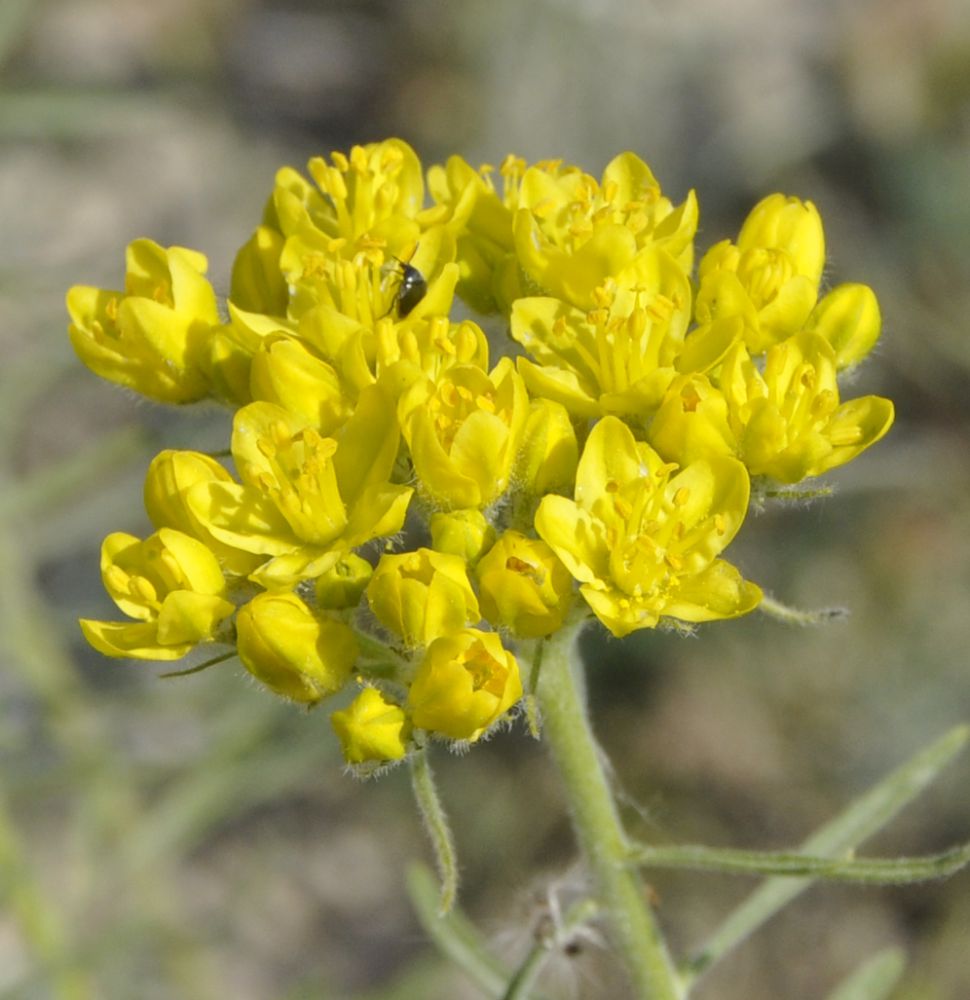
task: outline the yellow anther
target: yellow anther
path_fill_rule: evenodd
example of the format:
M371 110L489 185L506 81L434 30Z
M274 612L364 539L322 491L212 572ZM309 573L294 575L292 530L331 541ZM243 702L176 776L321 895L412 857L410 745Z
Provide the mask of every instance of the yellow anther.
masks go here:
M853 446L863 439L863 433L860 426L845 425L835 428L829 432L829 439L832 445L837 447Z
M683 568L684 562L683 558L675 554L668 551L664 557L665 561L669 567L675 571L679 571Z
M837 406L838 401L836 395L830 390L824 390L814 396L811 401L810 412L811 417L817 420L823 418L831 413Z
M603 200L612 203L616 199L619 189L617 182L610 179L603 187Z
M614 498L614 508L618 515L625 521L629 519L633 511L632 505L621 496L617 495Z
M648 228L649 224L649 219L646 214L641 211L637 211L628 215L626 222L627 229L634 234L638 234Z
M268 428L269 440L277 450L288 446L293 442L293 437L289 427L283 420L278 420L273 422ZM261 438L258 444L262 444Z
M546 219L554 213L555 209L555 202L551 199L547 198L540 201L531 207L532 212L538 219Z
M106 304L104 311L107 318L112 322L116 322L117 318L119 304L117 297L112 296Z
M134 598L142 602L151 604L157 602L158 598L157 591L150 581L144 576L137 575L130 578L129 585L129 591Z
M334 165L338 170L344 173L348 171L350 164L345 154L340 151L335 151L331 154L331 158Z
M594 289L592 297L595 303L598 308L609 308L613 303L615 299L615 286L611 283L598 286Z
M720 536L722 536L726 533L727 527L726 519L722 513L719 512L714 514L713 522L716 533Z
M606 493L614 494L618 492L620 487L618 483L614 480L608 480L605 484L604 489Z
M690 495L690 488L683 486L676 490L673 497L673 504L677 507L684 507L688 502Z
M483 394L481 394L475 397L475 401L479 409L491 414L496 414L496 406L494 400Z
M125 572L122 568L116 565L110 565L104 572L104 581L107 589L117 591L121 591L130 587L129 574Z
M181 579L183 575L180 565L174 555L169 550L162 550L159 555L159 559L165 571L169 573L174 579Z
M397 172L400 168L403 161L403 155L398 148L391 146L384 146L381 162L381 168L388 173Z

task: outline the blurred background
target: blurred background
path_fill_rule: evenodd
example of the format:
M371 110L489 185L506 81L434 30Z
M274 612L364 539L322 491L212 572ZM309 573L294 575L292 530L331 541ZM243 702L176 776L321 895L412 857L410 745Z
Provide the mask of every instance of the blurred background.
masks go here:
M884 309L884 339L852 389L894 398L898 423L887 439L833 479L833 499L752 516L732 554L777 599L806 608L846 606L849 618L818 629L790 629L763 617L705 628L692 641L661 633L588 645L596 723L629 802L630 828L653 841L790 848L889 770L970 713L970 5L964 0L391 0L153 0L4 0L0 6L0 957L0 998L72 1000L323 1000L482 997L432 950L412 913L404 885L407 862L428 855L403 768L363 786L343 773L324 711L308 714L276 701L230 666L180 680L159 680L157 666L107 661L83 646L76 617L115 617L97 574L100 539L111 530L146 531L140 488L149 458L162 447L223 448L228 419L218 411L157 408L95 378L74 358L65 334L64 290L73 282L118 287L126 242L140 235L205 251L217 291L226 293L232 256L257 221L277 167L361 142L401 135L430 163L458 151L472 162L565 157L597 175L613 154L630 148L645 158L675 202L694 186L701 204L700 248L735 233L750 205L774 189L814 200L827 226L829 280L871 283ZM702 1000L821 998L869 953L899 944L910 958L897 1000L946 1000L970 996L970 875L908 889L814 888L730 958L696 994ZM575 880L573 848L558 789L539 746L519 731L436 763L463 861L463 905L510 962L529 944L546 896ZM864 853L934 852L970 836L970 760L961 759ZM742 879L677 873L650 879L661 918L680 952L696 945L752 886ZM594 945L556 961L543 985L549 998L621 997L608 955Z

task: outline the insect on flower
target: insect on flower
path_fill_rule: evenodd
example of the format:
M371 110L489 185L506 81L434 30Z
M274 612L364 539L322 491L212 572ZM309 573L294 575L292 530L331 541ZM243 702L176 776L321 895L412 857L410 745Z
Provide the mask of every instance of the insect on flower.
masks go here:
M427 281L422 273L409 262L417 251L417 244L406 261L393 257L399 269L394 270L400 278L389 312L396 309L398 317L403 319L410 314L427 293L428 288Z

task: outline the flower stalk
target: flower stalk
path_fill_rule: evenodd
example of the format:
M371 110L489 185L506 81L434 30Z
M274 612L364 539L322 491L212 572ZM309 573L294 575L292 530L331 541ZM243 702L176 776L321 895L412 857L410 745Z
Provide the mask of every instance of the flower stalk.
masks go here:
M680 1000L685 995L657 921L651 912L641 880L629 863L629 846L602 762L601 752L593 734L582 687L581 664L575 648L581 624L565 627L547 640L535 694L541 715L543 737L562 779L578 843L591 873L595 892L610 922L613 940L624 962L638 1000Z

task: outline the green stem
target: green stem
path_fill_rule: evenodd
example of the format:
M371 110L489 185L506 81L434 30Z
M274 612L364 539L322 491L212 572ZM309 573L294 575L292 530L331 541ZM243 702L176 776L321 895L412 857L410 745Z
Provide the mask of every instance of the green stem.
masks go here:
M441 882L439 915L447 914L452 908L457 897L458 877L458 867L456 853L449 823L436 788L426 748L419 748L408 757L411 765L413 791L435 854L436 864Z
M567 626L548 640L536 689L542 722L542 734L562 778L572 816L575 833L594 882L594 890L611 925L615 944L623 959L639 1000L679 1000L685 995L655 918L649 907L642 882L629 865L629 847L611 791L586 708L580 665L575 649L579 628Z

